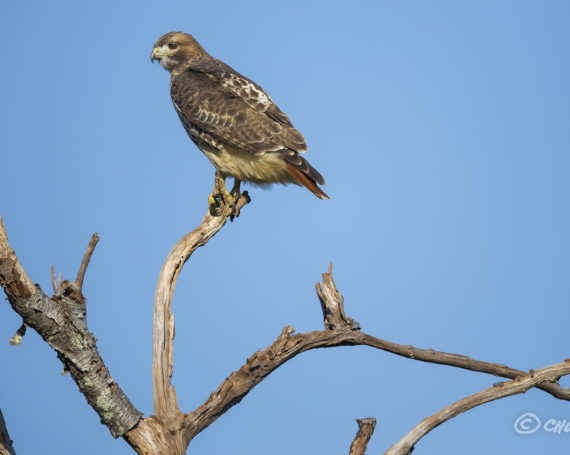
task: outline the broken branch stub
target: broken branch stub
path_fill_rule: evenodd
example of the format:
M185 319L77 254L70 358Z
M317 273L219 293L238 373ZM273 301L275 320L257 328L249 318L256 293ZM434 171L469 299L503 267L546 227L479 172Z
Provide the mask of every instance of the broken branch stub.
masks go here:
M366 451L367 445L374 431L376 424L376 419L372 417L368 418L358 419L356 421L359 427L359 429L352 443L350 448L349 455L364 455Z
M341 329L360 330L360 324L345 314L343 305L344 299L336 287L332 273L332 263L330 263L328 272L322 274L323 282L315 284L316 291L321 304L324 320L325 330L337 330Z

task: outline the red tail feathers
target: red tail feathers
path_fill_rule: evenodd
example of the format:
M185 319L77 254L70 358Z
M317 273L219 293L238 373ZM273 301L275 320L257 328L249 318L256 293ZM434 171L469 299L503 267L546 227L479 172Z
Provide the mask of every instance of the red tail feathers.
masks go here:
M296 168L292 165L286 161L286 168L289 174L296 180L310 191L317 197L320 199L330 199L327 194L323 192L323 191L316 183L300 170Z

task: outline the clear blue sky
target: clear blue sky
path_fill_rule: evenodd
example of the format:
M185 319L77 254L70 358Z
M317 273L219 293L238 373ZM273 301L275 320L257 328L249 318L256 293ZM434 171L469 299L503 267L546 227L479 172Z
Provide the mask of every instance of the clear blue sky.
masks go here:
M154 40L171 29L189 31L213 54L263 86L303 133L309 146L308 158L325 177L330 201L320 201L300 187L251 188L252 203L186 265L175 294L176 339L174 381L183 411L192 410L253 352L270 344L287 323L302 332L323 327L314 285L331 260L348 314L358 320L366 332L396 342L458 353L527 370L570 358L568 331L570 292L570 152L568 144L570 121L570 4L566 1L406 1L304 2L221 1L103 2L3 2L0 23L3 53L0 90L0 209L12 244L32 279L50 292L49 266L73 279L91 233L102 236L86 278L89 325L113 377L146 416L152 412L151 373L152 308L156 277L171 246L202 219L213 182L213 167L188 139L170 103L167 72L148 61ZM379 421L367 453L380 454L424 417L469 394L493 385L499 378L400 358L367 347L346 348L308 352L285 365L190 444L193 455L346 453L357 428L354 419L373 415ZM96 454L131 454L123 440L114 440L62 369L55 353L31 330L17 349L7 343L22 322L6 303L0 306L0 404L18 453ZM570 448L570 434L556 435L542 431L523 437L512 429L516 417L530 411L542 418L570 419L570 405L534 390L481 407L440 427L416 446L417 454L562 453Z

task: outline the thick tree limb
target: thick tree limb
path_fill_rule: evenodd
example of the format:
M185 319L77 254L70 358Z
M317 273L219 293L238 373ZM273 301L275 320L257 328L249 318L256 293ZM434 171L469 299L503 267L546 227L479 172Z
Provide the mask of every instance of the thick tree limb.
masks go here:
M437 413L424 419L419 423L407 434L387 451L384 455L408 455L418 441L424 436L438 426L464 412L482 404L512 395L526 392L527 390L540 384L546 381L557 381L562 376L570 374L570 359L557 364L545 367L528 373L509 382L504 382L496 384L492 387L464 398L446 407Z
M16 454L12 445L12 440L10 439L6 424L2 412L0 408L0 455L14 455Z
M94 338L87 328L85 300L63 282L63 295L56 295L51 298L45 295L40 288L35 286L24 270L9 244L4 225L0 216L0 284L3 288L13 309L22 317L26 325L32 328L56 351L66 370L70 372L80 391L101 418L102 423L108 427L114 437L121 436L135 425L140 420L140 412L133 406L120 388L112 379L98 352Z
M182 433L180 430L174 431L169 430L165 424L157 419L156 416L152 416L141 419L137 425L123 436L126 442L140 455L172 455L185 454L187 446L182 438Z
M235 207L225 205L220 207L220 214L216 217L208 213L203 219L200 225L181 239L173 248L164 262L157 284L155 296L153 331L153 367L152 371L153 383L154 409L156 416L164 422L183 416L178 405L174 388L171 384L171 380L173 368L173 352L174 322L171 310L173 293L180 273L184 264L195 250L209 241L225 224L227 220L249 202L249 196L245 193L239 196ZM216 179L216 189L219 183Z
M367 445L375 429L376 421L374 418L365 418L360 420L358 418L356 421L359 427L357 434L350 447L349 455L364 455L366 451Z
M28 299L37 292L37 288L25 272L20 262L12 248L10 247L4 225L0 215L0 284L4 289L9 299L20 300L24 300Z

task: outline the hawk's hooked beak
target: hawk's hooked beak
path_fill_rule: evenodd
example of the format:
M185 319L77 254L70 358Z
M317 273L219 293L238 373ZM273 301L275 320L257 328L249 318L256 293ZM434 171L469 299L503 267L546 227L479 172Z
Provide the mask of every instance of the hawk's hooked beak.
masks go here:
M159 48L157 47L155 47L151 53L150 56L151 63L153 63L155 59L156 60L160 61L162 55L159 54Z

